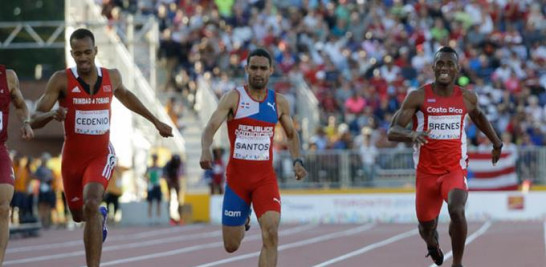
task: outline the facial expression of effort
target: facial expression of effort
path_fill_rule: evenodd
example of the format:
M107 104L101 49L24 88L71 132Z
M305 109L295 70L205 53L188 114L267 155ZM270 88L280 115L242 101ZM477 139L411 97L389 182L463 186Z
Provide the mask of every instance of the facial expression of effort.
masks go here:
M94 45L92 39L87 37L80 39L74 39L70 42L71 48L71 54L76 64L78 72L81 74L88 74L93 70L95 57L97 53L97 49Z
M460 70L458 62L456 55L452 53L447 53L441 52L436 55L434 63L433 68L434 73L436 82L442 85L448 85L454 83L455 80Z
M251 89L262 89L266 87L270 76L273 72L273 68L270 65L269 61L267 57L259 56L254 56L250 58L248 65L245 68L248 75L248 84Z

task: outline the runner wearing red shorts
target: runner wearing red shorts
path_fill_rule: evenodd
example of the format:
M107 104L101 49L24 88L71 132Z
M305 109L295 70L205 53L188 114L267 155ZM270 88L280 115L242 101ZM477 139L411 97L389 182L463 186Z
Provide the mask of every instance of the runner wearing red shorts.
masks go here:
M400 110L395 115L388 136L391 141L413 142L415 150L414 157L416 168L416 209L420 234L427 245L428 253L437 265L441 265L443 261L443 254L439 247L437 229L437 221L443 201L447 202L451 222L449 228L449 232L452 239L453 255L453 266L462 266L462 260L467 232L467 225L464 212L467 196L466 171L467 165L465 123L465 118L467 114L481 131L493 142L492 163L495 164L499 159L502 147L502 143L489 122L478 106L476 94L454 85L460 68L456 51L449 47L443 47L435 53L433 69L435 76L435 81L417 90L410 92L404 101ZM413 130L405 128L413 118Z
M0 266L2 265L9 236L10 203L14 193L14 183L15 177L13 172L12 163L9 156L8 150L5 144L8 137L8 122L10 106L12 102L16 110L16 114L23 123L21 128L22 138L26 140L31 139L34 135L29 123L30 122L29 111L19 88L19 82L16 73L12 70L7 70L4 65L0 65Z
M210 148L214 135L223 121L227 119L228 131L231 146L230 153L230 158L227 168L227 183L224 197L222 218L224 247L227 252L232 253L238 249L244 236L244 226L248 223L250 212L250 204L252 204L261 228L263 244L259 260L259 266L276 266L278 239L277 233L280 220L281 202L276 176L272 163L272 148L275 125L280 122L286 133L289 152L294 159L294 171L297 180L304 178L307 173L299 156L300 142L289 113L289 106L287 100L281 95L266 87L270 76L273 72L271 55L265 49L256 49L249 54L245 69L248 75L248 85L239 87L225 94L220 101L216 110L209 121L202 136L202 154L200 162L202 169L212 169L212 156Z
M96 67L94 60L97 53L93 35L88 29L78 29L70 35L71 54L76 63L76 67L56 72L49 80L45 93L38 101L36 111L33 116L31 124L33 128L41 128L53 119L64 122L65 140L62 153L62 168L63 183L67 201L74 220L78 222L85 221L84 238L87 266L99 266L102 247L102 242L106 237L106 209L99 207L116 162L115 153L109 140L112 97L115 96L123 105L151 121L163 137L172 136L171 127L155 118L152 114L123 84L119 71L115 69L109 69ZM50 111L58 100L60 108Z

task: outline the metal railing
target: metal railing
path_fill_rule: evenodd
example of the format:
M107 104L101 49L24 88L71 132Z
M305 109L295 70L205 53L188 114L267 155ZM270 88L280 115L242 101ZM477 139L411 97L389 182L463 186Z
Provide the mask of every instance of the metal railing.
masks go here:
M307 151L303 155L308 176L304 181L296 181L294 177L291 157L287 151L277 152L274 158L274 166L278 179L280 188L340 188L363 187L390 187L413 186L415 175L413 159L413 149L380 149L373 165L364 165L359 150L341 150ZM535 184L546 185L546 147L540 147L530 148L518 148L518 159L516 163L516 170L519 181L530 180Z

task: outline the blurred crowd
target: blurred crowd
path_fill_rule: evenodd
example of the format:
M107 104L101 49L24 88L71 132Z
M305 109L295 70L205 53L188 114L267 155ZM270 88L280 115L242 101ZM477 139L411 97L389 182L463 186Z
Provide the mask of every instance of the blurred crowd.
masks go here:
M170 77L163 90L176 93L178 101L191 104L197 89L197 79L205 75L212 76L217 82L214 87L219 96L236 85L235 81L244 77L244 65L248 52L255 47L266 47L274 56L277 77L302 76L320 101L322 125L311 140L303 140L319 149L356 149L368 136L375 147L394 147L383 137L393 114L410 90L432 81L433 77L431 66L434 52L441 46L449 45L458 51L462 69L458 84L479 94L479 103L498 132L509 132L514 143L525 146L543 145L546 123L546 41L545 0L468 0L464 1L394 0L238 0L159 0L127 1L103 0L105 15L111 10L158 17L161 35L159 55ZM468 136L472 144L477 146L484 140L470 123ZM284 85L279 91L288 91Z

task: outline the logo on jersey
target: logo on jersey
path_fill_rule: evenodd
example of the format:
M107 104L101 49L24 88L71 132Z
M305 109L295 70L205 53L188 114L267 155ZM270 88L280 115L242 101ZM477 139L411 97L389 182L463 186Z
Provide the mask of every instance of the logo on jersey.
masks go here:
M427 99L427 102L430 103L435 103L436 101L436 99L432 98L431 99Z
M75 197L73 198L69 201L74 202L75 202L81 199L77 197Z
M241 211L235 211L225 210L224 213L225 216L232 217L241 217Z
M0 94L4 93L4 89L0 89Z
M78 88L80 87L75 86L77 87L75 87L70 91L73 93L79 93L82 91Z
M273 200L275 202L279 202L277 203L281 204L281 202L278 198L274 197Z
M463 109L451 107L447 108L443 107L427 107L427 109L426 109L428 113L452 113L461 114L463 113Z
M104 85L103 87L103 91L106 92L111 92L112 90L111 86L109 85Z
M275 109L275 107L271 102L267 102L267 105L271 107L273 110L273 111L277 111Z
M250 109L250 104L251 103L242 101L240 106L242 110L243 109Z

